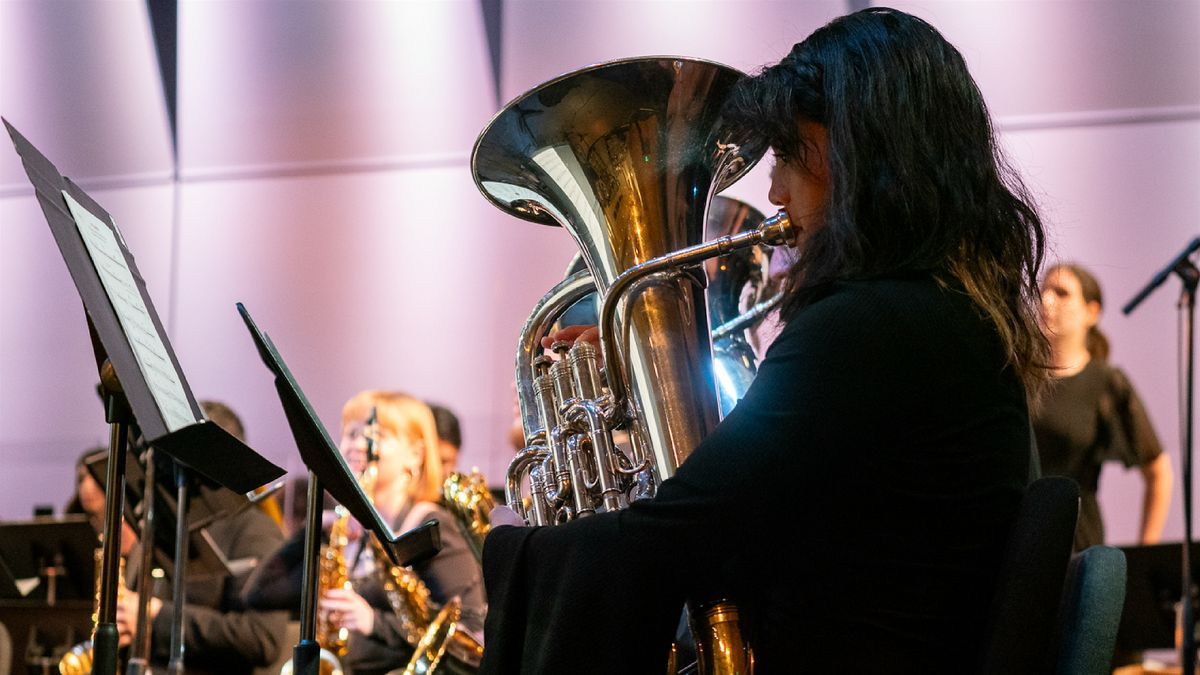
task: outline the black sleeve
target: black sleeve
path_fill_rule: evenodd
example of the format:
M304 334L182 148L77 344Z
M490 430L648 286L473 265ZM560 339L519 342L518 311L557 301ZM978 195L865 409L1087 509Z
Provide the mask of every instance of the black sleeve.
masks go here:
M259 563L251 573L243 586L241 599L246 607L261 610L281 610L298 611L301 603L301 593L303 582L303 564L305 537L305 531L301 529L292 535L269 554L260 559Z
M828 625L843 627L843 641L856 630L871 629L878 635L915 635L886 647L900 653L915 643L923 656L970 649L992 574L1028 475L1028 418L1021 381L1006 367L997 336L966 296L926 279L841 287L792 319L772 346L745 398L689 457L653 500L641 501L620 512L595 515L552 528L497 527L487 539L483 565L490 609L485 626L484 673L660 672L685 598L755 593L756 625L774 654L793 653L797 644L818 650Z
M884 437L915 433L910 429L895 429L897 419L916 416L927 383L912 374L931 365L918 354L897 352L923 318L920 313L911 317L882 298L835 295L811 306L789 323L771 348L749 392L730 415L697 448L653 500L638 502L623 511L586 517L554 528L497 527L486 540L484 570L489 602L484 673L581 672L580 654L587 654L585 672L631 672L630 664L659 672L686 596L722 590L719 570L736 554L786 560L798 576L808 563L777 525L782 521L809 535L809 542L837 540L841 491L853 492L878 470L862 464L864 454L840 449L868 448ZM1026 419L1017 420L1017 490L1023 482L1027 461ZM962 382L946 381L948 396ZM947 330L942 340L964 338Z
M188 583L189 602L185 605L184 628L185 662L214 667L223 672L235 672L272 664L283 648L282 640L286 630L287 613L283 611L258 611L249 609L241 600L241 592L248 574L220 579L198 580ZM262 560L279 547L283 540L280 529L267 517L253 508L227 521L213 526L210 530L214 540L230 561L251 558ZM174 613L174 605L166 599L154 622L152 635L155 660L164 662L169 658L171 618ZM202 604L191 601L193 590L198 598L211 597L215 601Z
M1109 429L1110 444L1106 459L1121 461L1126 467L1145 466L1152 462L1163 452L1161 444L1150 421L1146 408L1125 373L1114 367L1110 373L1107 392L1113 409L1104 411L1105 422Z

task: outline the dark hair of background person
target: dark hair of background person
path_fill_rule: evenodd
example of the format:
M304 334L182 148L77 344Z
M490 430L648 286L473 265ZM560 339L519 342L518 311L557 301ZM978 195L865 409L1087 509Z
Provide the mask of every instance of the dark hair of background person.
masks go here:
M1043 225L1027 189L997 147L987 106L960 53L934 28L917 17L886 8L871 8L836 19L796 45L781 62L743 80L732 93L726 113L732 125L747 137L763 139L785 160L804 168L812 142L800 136L799 119L827 126L830 188L823 227L812 233L788 275L782 314L786 320L838 281L871 278L903 272L930 272L946 286L960 286L995 326L1009 361L1033 396L1048 376L1048 346L1038 324L1038 272L1045 250Z
M87 511L83 507L79 494L80 472L87 471L86 465L86 461L89 457L98 453L107 453L109 448L102 446L97 446L84 451L78 458L74 466L75 470L73 475L75 488L71 498L64 510L64 514L83 514L87 515Z
M460 424L456 415L446 407L435 404L428 404L434 416L436 429L439 439L443 440L458 448L462 448L462 440Z
M198 402L206 417L244 443L246 439L243 423L236 413L224 403L210 400L203 400Z
M1085 303L1095 302L1102 310L1103 304L1101 288L1095 276L1081 266L1075 263L1061 263L1051 266L1046 272L1046 276L1055 271L1067 271L1076 277L1080 284L1083 299ZM1110 354L1110 344L1106 335L1099 328L1097 323L1088 329L1086 346L1091 357L1100 361L1107 361Z

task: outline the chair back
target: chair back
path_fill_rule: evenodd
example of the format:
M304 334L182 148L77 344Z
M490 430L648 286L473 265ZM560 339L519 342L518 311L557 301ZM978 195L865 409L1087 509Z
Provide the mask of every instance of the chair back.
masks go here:
M980 671L986 675L1006 675L1017 673L1030 675L1054 672L1057 647L1055 643L1056 622L1071 553L1079 508L1079 487L1069 478L1052 476L1040 478L1031 484L1022 499L1019 512L1012 528L991 606Z
M1109 673L1124 603L1126 584L1126 557L1120 549L1104 546L1092 546L1073 557L1068 570L1056 636L1058 647L1056 675L1085 675Z

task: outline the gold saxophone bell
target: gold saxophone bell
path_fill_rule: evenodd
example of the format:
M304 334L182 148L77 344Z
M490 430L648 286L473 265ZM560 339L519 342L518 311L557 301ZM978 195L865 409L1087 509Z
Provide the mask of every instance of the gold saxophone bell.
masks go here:
M93 661L93 640L90 638L72 646L60 659L58 669L61 675L87 675L91 672ZM99 617L101 575L103 566L103 547L94 550L95 569L95 591L92 617L93 637ZM118 561L117 595L119 603L125 592L125 558L121 557Z
M319 656L318 669L319 675L344 675L344 673L340 659L332 652L327 649L321 648ZM281 675L293 675L294 668L292 660L290 658L281 669Z
M713 371L708 301L692 269L736 249L789 242L794 233L784 214L765 219L758 227L705 243L706 217L712 195L747 172L766 148L734 134L722 119L722 104L742 74L726 66L694 59L657 57L614 61L567 74L524 94L498 113L478 139L471 164L477 187L499 208L522 219L565 228L578 244L589 273L571 275L538 302L522 332L517 359L517 386L527 447L514 458L505 481L508 504L532 525L552 525L590 514L625 508L633 500L650 497L715 427L720 417ZM727 653L729 657L701 662L705 674L745 675L753 671L750 649L728 632L736 627L736 612L724 604L722 611L693 611L703 624L694 631L704 654ZM588 343L555 345L558 361L543 357L540 342L562 313L594 287L601 299L600 328L604 369L600 371L597 349ZM614 440L615 429L629 432L629 444Z
M91 640L87 640L71 647L61 658L58 665L60 675L89 675L92 669L93 651L93 644Z

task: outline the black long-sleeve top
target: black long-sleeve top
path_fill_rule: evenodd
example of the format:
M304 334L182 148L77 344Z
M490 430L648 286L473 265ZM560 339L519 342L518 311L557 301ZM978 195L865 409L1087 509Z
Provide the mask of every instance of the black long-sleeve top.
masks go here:
M593 516L556 527L493 529L483 555L489 603L483 673L661 673L684 599L718 591L736 597L756 651L757 672L969 672L977 665L985 621L1004 544L1026 482L1029 463L1028 419L1023 386L1006 361L994 328L961 290L941 286L928 275L840 284L792 319L770 349L747 396L660 489L657 496L620 512Z

